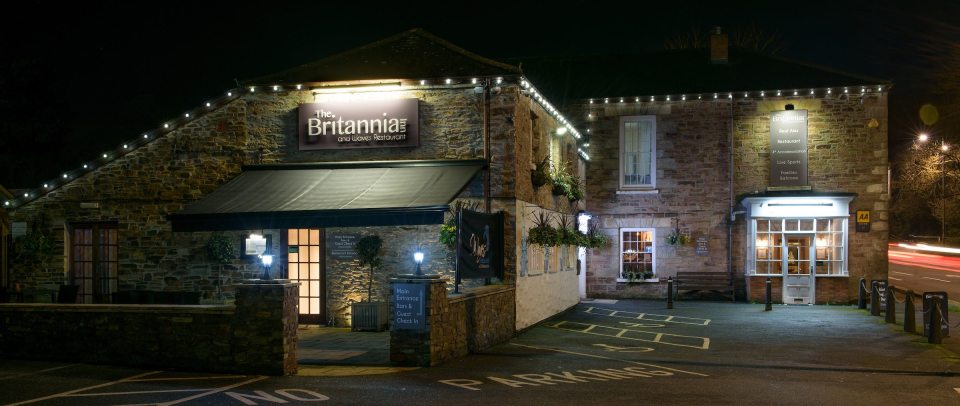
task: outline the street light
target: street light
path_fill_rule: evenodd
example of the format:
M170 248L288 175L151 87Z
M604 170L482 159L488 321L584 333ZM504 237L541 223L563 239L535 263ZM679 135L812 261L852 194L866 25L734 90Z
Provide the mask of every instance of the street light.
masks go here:
M946 202L945 199L945 166L946 156L941 154L938 158L940 162L941 182L940 198L941 204L941 232L940 241L941 245L945 245L945 224L946 220L945 213ZM945 142L942 136L940 139L940 150L945 153L945 152L949 151L949 147ZM926 142L929 138L928 134L924 133L918 134L918 140L921 142Z

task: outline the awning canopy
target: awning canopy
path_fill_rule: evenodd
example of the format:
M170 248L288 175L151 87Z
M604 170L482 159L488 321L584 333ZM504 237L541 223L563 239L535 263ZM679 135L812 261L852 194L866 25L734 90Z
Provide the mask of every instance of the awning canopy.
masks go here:
M485 164L484 160L401 161L270 165L244 166L241 174L209 195L189 205L183 211L168 216L174 231L206 231L375 226L433 224L441 223L449 202L463 190Z

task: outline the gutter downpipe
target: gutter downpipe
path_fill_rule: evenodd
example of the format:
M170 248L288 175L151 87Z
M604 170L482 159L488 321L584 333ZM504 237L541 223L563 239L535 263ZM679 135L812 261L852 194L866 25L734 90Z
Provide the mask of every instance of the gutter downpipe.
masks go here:
M735 286L734 271L732 262L733 254L733 229L737 212L735 211L734 192L734 122L733 118L734 110L733 106L734 100L730 99L729 134L728 138L729 160L728 166L729 176L729 197L730 201L729 206L730 215L728 223L727 242L727 258L728 272L732 283L734 283L734 291L732 295L735 299L736 295Z
M483 98L483 131L484 153L483 157L486 161L486 170L484 178L484 186L485 208L486 213L491 213L492 200L491 193L491 165L490 158L491 154L490 128L490 80L489 78L484 81Z

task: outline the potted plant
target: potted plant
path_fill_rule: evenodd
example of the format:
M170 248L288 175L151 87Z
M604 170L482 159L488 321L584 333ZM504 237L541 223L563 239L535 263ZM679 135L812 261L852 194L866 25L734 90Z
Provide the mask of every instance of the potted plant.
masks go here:
M382 240L378 235L369 235L361 238L357 241L355 248L360 266L369 266L368 294L366 301L351 304L352 322L352 330L357 331L381 331L386 328L389 310L386 308L387 302L374 302L372 296L372 288L375 269L382 264L381 254Z
M550 182L550 161L548 156L546 156L535 164L534 168L531 172L531 180L534 190Z
M580 178L576 176L569 176L569 183L565 193L570 202L580 200L583 198L583 186Z
M458 200L448 209L450 216L441 227L440 231L439 242L443 244L452 250L455 249L457 235L456 214L462 210L469 210L476 211L479 204L478 202L469 202L462 200Z
M544 247L557 246L560 232L550 224L553 216L549 214L545 211L541 211L538 215L533 218L534 227L531 227L528 231L528 243L539 245Z
M220 233L213 233L206 242L205 247L208 258L214 261L217 265L217 285L216 290L217 300L222 300L222 270L224 265L228 264L237 257L236 246L230 238Z
M587 238L587 247L592 248L605 248L609 244L609 240L606 235L601 232L596 224L592 224L586 236Z
M552 191L553 195L559 196L564 195L569 195L569 193L572 181L572 177L570 173L569 163L565 161L561 161L556 165L552 165L550 172L550 179L553 184Z

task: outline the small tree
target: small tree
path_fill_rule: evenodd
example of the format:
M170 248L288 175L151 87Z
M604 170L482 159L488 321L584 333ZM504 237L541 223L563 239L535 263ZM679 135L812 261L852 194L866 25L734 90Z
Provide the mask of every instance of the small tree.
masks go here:
M217 263L218 268L217 279L217 300L221 299L222 291L222 266L228 264L237 257L236 246L230 238L220 233L215 233L210 236L205 245L208 258Z
M369 235L359 239L355 246L355 250L358 256L361 266L369 265L370 271L368 285L368 295L367 300L372 302L372 289L374 270L382 264L382 259L380 255L380 251L382 246L382 239L377 235Z

